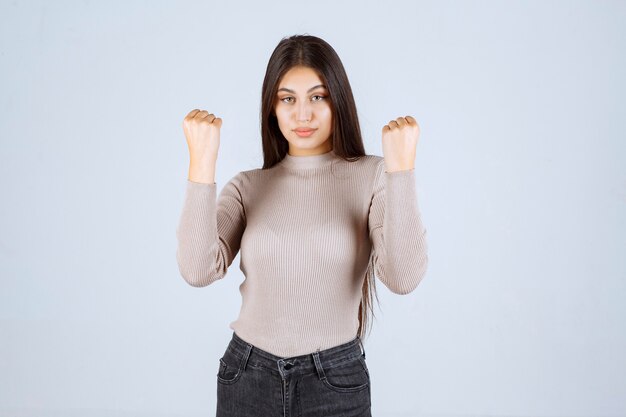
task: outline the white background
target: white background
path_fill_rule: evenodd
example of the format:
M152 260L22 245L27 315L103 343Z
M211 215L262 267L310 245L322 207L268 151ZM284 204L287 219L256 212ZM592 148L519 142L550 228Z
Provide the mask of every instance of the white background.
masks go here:
M379 282L380 307L365 347L372 380L372 411L376 417L419 416L626 416L626 142L625 115L626 1L431 1L202 2L180 1L54 1L0 1L0 415L13 417L214 416L217 363L231 336L228 324L237 317L241 301L238 287L243 279L237 257L225 279L201 290L187 285L177 269L175 234L187 180L188 152L182 129L182 118L193 108L207 109L223 119L217 178L218 190L237 172L262 166L259 120L261 86L268 58L281 37L306 33L322 37L334 47L344 63L355 95L367 152L382 156L380 128L396 116L414 115L421 127L416 164L418 197L429 239L429 271L416 291L406 296L394 295Z

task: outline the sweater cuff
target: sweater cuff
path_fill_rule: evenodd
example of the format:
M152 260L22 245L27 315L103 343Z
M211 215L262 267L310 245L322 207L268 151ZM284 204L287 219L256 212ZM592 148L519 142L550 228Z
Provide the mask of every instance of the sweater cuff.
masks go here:
M187 182L188 186L199 187L216 186L216 183L214 182L210 184L197 182L187 179Z
M186 190L188 196L209 196L213 197L216 193L216 183L211 184L195 182L187 179L187 183Z

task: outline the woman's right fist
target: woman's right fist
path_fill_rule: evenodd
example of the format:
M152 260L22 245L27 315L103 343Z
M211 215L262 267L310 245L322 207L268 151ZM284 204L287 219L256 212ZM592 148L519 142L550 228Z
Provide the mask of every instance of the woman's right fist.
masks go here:
M216 161L218 152L220 139L220 129L222 125L222 119L215 117L215 115L204 110L195 109L188 113L183 122L183 128L189 150L191 161Z

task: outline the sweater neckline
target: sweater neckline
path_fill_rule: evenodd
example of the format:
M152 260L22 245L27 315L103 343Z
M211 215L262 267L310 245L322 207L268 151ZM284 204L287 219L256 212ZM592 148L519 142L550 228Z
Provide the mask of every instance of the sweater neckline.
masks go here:
M281 162L283 166L295 169L304 169L324 167L337 158L337 155L335 154L333 149L322 154L298 156L287 153Z

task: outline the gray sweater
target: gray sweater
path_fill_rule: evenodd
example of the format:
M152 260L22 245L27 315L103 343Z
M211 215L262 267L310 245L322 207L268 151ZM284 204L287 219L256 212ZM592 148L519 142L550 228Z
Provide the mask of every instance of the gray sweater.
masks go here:
M176 255L180 274L193 287L205 287L225 276L237 253L241 251L240 268L245 277L239 288L242 299L239 317L228 325L240 337L257 347L281 357L302 355L348 342L356 337L358 326L358 312L362 288L372 247L377 278L393 293L406 294L414 290L425 275L428 263L426 230L420 219L414 169L386 173L383 157L368 154L355 162L344 161L331 150L327 154L308 156L287 156L271 169L256 169L240 172L227 182L217 197L216 183L206 184L187 180L185 199L176 233L178 244Z

